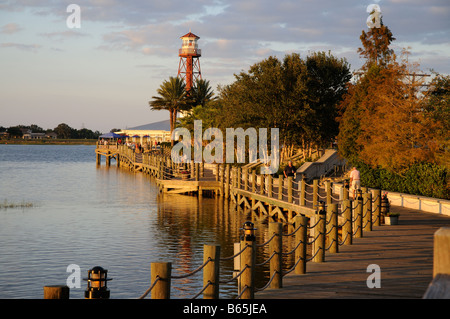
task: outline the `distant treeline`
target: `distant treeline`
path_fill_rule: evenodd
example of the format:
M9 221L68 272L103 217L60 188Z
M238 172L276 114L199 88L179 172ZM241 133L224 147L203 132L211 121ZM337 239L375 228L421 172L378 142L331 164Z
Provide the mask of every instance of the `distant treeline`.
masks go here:
M102 133L98 131L93 131L87 128L77 129L71 127L64 123L62 123L53 129L46 129L46 130L39 126L34 124L28 126L26 125L21 125L13 126L6 128L0 125L0 133L7 133L5 137L10 138L22 138L24 134L31 133L43 133L47 134L51 137L61 139L97 139Z

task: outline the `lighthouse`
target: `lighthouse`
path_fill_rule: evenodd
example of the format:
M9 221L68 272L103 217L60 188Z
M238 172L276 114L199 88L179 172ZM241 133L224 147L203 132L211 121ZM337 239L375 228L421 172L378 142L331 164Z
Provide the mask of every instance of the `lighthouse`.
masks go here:
M198 48L198 44L197 42L200 38L196 35L190 32L181 37L182 41L182 46L179 50L179 56L180 58L178 72L178 76L182 78L185 82L187 93L193 87L194 83L197 79L201 79L200 59L201 53L201 49Z

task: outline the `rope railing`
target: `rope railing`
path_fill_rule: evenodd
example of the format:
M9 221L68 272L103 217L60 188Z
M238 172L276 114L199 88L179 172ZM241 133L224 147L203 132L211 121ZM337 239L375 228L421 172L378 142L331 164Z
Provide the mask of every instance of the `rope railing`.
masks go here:
M140 298L144 298L151 293L153 298L170 295L166 293L154 293L154 291L171 285L169 281L190 277L203 270L204 275L203 286L192 298L197 298L203 294L203 298L218 298L218 285L238 281L238 299L252 299L255 292L269 288L281 288L282 278L293 271L297 274L305 273L307 262L325 262L325 253L338 253L338 247L352 244L352 239L362 237L363 232L372 230L372 226L379 226L383 210L387 209L379 190L359 192L355 198L350 199L348 187L343 187L339 199L333 196L331 181L327 181L321 186L318 179L308 184L304 179L294 180L280 175L277 179L270 175L257 175L254 170L250 171L239 167L230 168L223 165L217 165L215 170L216 180L224 184L231 191L244 190L249 203L253 194L310 207L316 212L308 217L295 212L291 220L285 220L284 224L295 226L292 232L284 234L281 230L283 223L269 223L268 239L260 245L253 241L241 241L241 249L228 257L220 257L220 251L213 256L204 257L205 262L193 271L187 274L175 276L169 271L168 277L158 272L151 285ZM200 174L199 169L193 163L175 164L163 153L144 153L139 156L119 146L118 148L121 159L132 165L138 164L147 165L152 168L157 176L162 179L178 178L181 171L187 172L191 176L186 180L196 180ZM269 266L269 281L262 288L256 288L251 275L259 267ZM240 260L231 278L219 279L219 261ZM257 249L267 251L268 258L256 264L254 255ZM295 242L283 252L283 238L292 237ZM283 259L289 259L290 265L283 263ZM276 228L271 227L276 224Z

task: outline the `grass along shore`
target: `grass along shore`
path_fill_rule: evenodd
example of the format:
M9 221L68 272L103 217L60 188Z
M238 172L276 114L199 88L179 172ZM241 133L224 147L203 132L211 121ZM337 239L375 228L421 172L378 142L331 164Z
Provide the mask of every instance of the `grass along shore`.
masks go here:
M33 203L27 202L22 201L24 202L17 203L9 202L6 199L2 202L0 202L0 209L4 209L19 208L30 208L34 206Z
M98 140L96 139L32 139L34 140L28 139L22 139L19 138L15 139L0 139L0 144L10 144L33 145L95 145Z

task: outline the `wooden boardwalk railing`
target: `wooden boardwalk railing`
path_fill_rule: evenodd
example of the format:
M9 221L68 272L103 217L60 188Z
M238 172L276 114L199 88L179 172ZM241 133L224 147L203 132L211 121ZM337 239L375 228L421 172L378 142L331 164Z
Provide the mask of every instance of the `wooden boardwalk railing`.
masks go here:
M255 265L255 233L251 222L243 226L244 234L239 245L240 249L234 256L224 257L220 256L220 246L204 246L204 263L190 275L202 270L204 275L204 287L194 298L203 294L203 298L218 298L220 278L219 260L234 259L240 266L237 276L226 280L238 280L238 298L249 299L255 298L255 292L269 288L283 288L283 277L289 273L302 274L307 272L307 262L324 263L326 259L326 252L333 254L339 253L339 246L352 246L354 238L363 238L376 227L381 225L384 217L389 211L388 201L382 199L380 190L368 191L364 188L354 200L349 197L348 189L344 187L342 193L336 198L330 181L320 184L319 179L308 183L304 180L295 181L291 178L285 179L281 176L274 178L270 175L258 175L255 170L229 165L207 165L195 163L175 164L164 151L137 154L125 146L119 146L114 150L97 148L97 156L105 155L110 158L115 158L119 166L141 171L154 176L162 192L195 193L202 195L204 191L209 191L216 195L225 197L238 208L250 211L252 218L264 222L268 222L270 239L262 245L270 245L269 259L262 264L270 263L270 279L266 286L259 289L255 287L254 274L259 265ZM171 275L171 262L151 264L152 280L150 287L140 298L144 298L151 292L152 298L170 298L170 281L179 279ZM286 236L295 238L294 248L288 252L282 252L283 240ZM294 255L294 265L289 269L283 269L281 255ZM288 225L291 232L283 234L281 225Z

